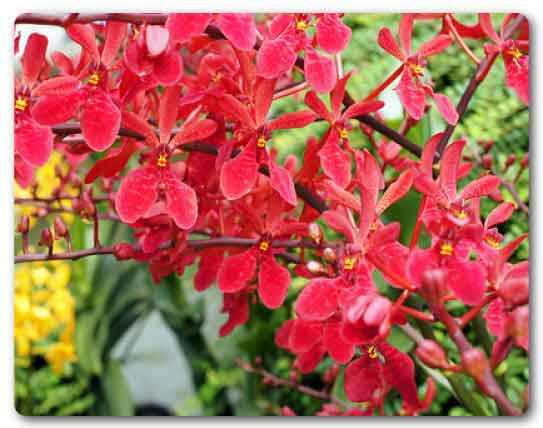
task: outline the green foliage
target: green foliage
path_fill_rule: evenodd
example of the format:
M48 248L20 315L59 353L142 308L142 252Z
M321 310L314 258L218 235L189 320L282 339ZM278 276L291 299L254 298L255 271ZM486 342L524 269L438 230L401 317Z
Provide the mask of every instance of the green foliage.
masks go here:
M16 390L16 408L19 413L26 416L52 415L57 416L79 415L86 414L96 401L95 395L90 391L89 384L90 380L88 376L79 371L73 371L64 376L60 376L54 373L48 365L35 370L24 369L19 367L15 369Z

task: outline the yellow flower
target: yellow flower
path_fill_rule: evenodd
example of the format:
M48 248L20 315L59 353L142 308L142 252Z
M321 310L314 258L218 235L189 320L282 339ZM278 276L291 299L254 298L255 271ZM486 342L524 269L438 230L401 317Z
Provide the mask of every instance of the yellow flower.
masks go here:
M52 290L55 290L65 288L68 286L71 276L71 270L68 264L63 262L57 265L52 275L49 276L46 282L48 287Z
M15 274L15 294L14 299L15 327L16 365L22 367L26 367L32 364L32 356L42 355L56 373L62 373L67 362L73 362L77 360L75 348L73 343L75 328L75 301L69 290L69 284L71 276L71 266L64 261L51 261L34 263L17 267Z
M51 274L49 270L45 267L37 267L33 269L32 270L32 280L35 286L36 285L44 285L47 281L49 278Z
M73 344L69 343L59 342L58 343L51 345L48 349L45 354L45 358L52 368L54 372L58 374L62 374L64 370L65 364L69 362L73 362L77 361L77 358Z

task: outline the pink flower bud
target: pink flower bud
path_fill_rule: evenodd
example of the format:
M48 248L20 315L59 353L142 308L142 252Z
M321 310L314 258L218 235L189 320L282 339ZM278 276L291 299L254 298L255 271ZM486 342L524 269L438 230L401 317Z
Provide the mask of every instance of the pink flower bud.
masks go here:
M517 158L515 154L510 154L507 158L505 163L505 167L508 168L514 164L516 162Z
M461 354L462 364L466 372L476 380L479 381L481 380L486 370L489 369L489 364L485 354L482 350L475 348L471 348Z
M528 154L525 154L522 159L521 162L521 167L523 168L527 168L529 165L529 158Z
M48 228L44 228L46 229L42 229L41 234L40 241L39 239L38 245L47 247L51 247L53 243L53 236L50 229Z
M430 305L439 303L440 299L447 293L446 275L445 271L441 269L431 269L433 270L428 270L423 274L422 281L420 289L420 294L427 300Z
M508 335L514 338L516 345L523 347L526 351L528 350L529 332L529 309L528 305L524 305L526 306L521 306L512 311L507 321L506 326L506 330Z
M131 244L126 243L119 243L114 246L114 256L115 256L117 260L126 260L134 258L135 252L133 248Z
M306 263L306 267L310 273L314 274L320 274L325 272L325 270L322 264L316 261L313 260Z
M30 228L29 225L29 217L26 215L25 215L21 217L19 223L17 227L17 231L22 234L24 234L28 233Z
M381 296L375 296L367 307L365 311L363 320L366 325L372 326L376 326L383 323L390 315L391 306L392 306L389 300Z
M482 156L482 165L484 168L489 170L492 169L493 164L493 160L492 155L488 154L486 154Z
M323 250L323 256L324 260L328 262L328 263L332 263L336 261L337 257L336 252L331 248L328 247Z
M498 291L499 296L508 304L512 306L518 306L527 303L529 298L529 282L527 277L523 278L514 278L504 281L501 285Z
M68 230L64 222L61 217L57 216L54 221L54 228L56 240L57 239L61 238L59 237L64 237L68 234Z
M314 242L318 244L322 241L323 235L322 231L320 227L317 223L310 223L308 227L308 231L309 235Z
M432 368L445 368L449 366L449 364L445 353L442 347L436 342L432 340L426 339L418 344L416 351L417 356L423 363Z

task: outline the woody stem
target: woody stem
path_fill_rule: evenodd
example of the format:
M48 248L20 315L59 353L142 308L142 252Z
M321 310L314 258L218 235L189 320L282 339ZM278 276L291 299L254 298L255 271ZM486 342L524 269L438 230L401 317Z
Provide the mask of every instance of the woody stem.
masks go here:
M52 254L42 253L24 254L15 256L15 263L57 260L76 260L82 258L96 255L115 254L116 250L114 245L100 247L98 243L94 248ZM215 247L244 247L248 248L257 244L260 239L252 238L242 238L225 236L205 239L197 239L187 240L187 247L198 250ZM270 246L273 248L296 249L303 248L315 249L320 248L320 245L308 240L303 239L281 240L277 239L270 242ZM299 263L297 256L293 254L284 253L284 254L277 254L292 263ZM162 249L170 247L172 243L167 243ZM325 243L326 246L333 247L333 243ZM141 251L139 247L135 246L134 251Z
M324 391L320 391L298 383L288 379L281 378L262 368L256 367L247 362L237 358L236 364L246 372L256 374L262 377L266 384L277 387L285 387L296 390L306 395L322 400L332 402L345 408L351 407L346 403L332 395Z

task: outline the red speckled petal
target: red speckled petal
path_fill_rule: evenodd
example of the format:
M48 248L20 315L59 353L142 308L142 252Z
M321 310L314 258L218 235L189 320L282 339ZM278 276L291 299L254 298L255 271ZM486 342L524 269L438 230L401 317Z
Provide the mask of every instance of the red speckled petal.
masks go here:
M81 128L83 136L89 147L96 151L102 151L110 147L114 142L117 137L120 128L121 118L121 114L119 108L114 104L109 95L100 89L96 89L92 95L87 100L82 109Z
M253 250L249 250L242 253L230 256L224 260L219 270L217 280L219 289L225 293L233 293L244 289L249 281L255 276L256 266L256 258Z
M258 166L256 159L255 148L250 144L236 157L225 162L221 170L220 181L220 186L223 193L227 199L233 200L238 199L245 195L251 191L256 181L258 172Z
M158 169L152 166L139 168L132 171L123 179L115 198L115 206L118 214L122 221L126 223L133 223L141 217L144 216L155 202L158 196L157 189L159 181L159 173Z
M291 280L290 275L288 270L277 262L272 255L264 257L261 263L258 278L258 293L263 305L270 309L275 309L282 305L285 299Z
M188 185L181 181L181 179L168 170L164 172L163 180L166 187L165 191L166 201L166 210L179 228L186 230L191 228L196 222L198 215L198 202L196 192Z
M15 133L15 150L26 162L34 166L39 166L44 164L48 159L52 150L53 140L53 135L50 127L40 125L36 122L32 120L25 120L16 124Z

